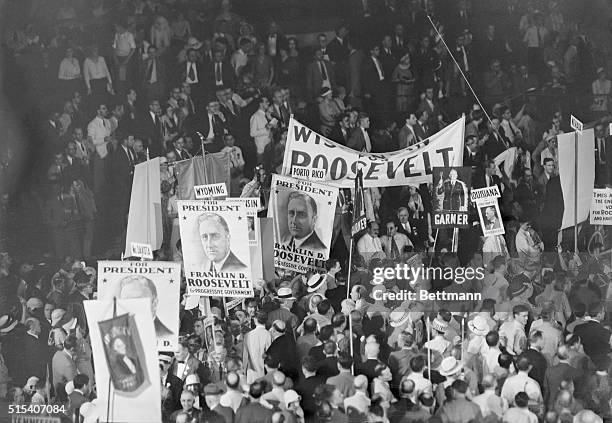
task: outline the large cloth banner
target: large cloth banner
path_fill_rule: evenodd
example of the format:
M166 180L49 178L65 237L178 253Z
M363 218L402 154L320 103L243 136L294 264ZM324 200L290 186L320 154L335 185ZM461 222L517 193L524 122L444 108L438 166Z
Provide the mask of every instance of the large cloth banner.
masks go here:
M178 183L177 198L181 200L196 200L194 186L206 185L218 183L225 183L228 193L230 184L230 159L229 154L223 153L214 153L203 156L197 156L189 160L180 161L175 163L175 171Z
M589 129L578 134L578 153L576 158L575 147L575 132L557 135L559 174L564 203L564 210L561 229L569 228L574 226L575 172L576 159L578 164L578 173L577 190L578 194L577 205L577 223L587 220L592 199L595 176L594 133L593 129Z
M98 299L108 301L113 299L148 298L151 303L151 309L157 341L157 350L174 352L178 347L179 315L179 305L181 270L180 263L171 262L135 261L98 261Z
M324 261L328 259L329 255L335 210L338 193L338 188L313 182L300 180L274 174L272 178L270 201L268 209L268 217L274 219L274 250L275 266L304 273L309 270L317 271L324 267Z
M178 201L178 210L183 256L188 295L197 295L231 297L253 297L248 225L247 221L248 211L244 202L231 200L199 200L197 201Z
M363 184L364 188L411 185L432 182L432 172L434 167L444 167L463 166L463 141L465 118L463 117L422 142L405 149L389 153L362 153L336 143L320 135L293 119L290 122L282 170L282 175L291 177L293 165L314 170L323 170L325 183L340 188L354 188L354 180L358 169L363 169Z
M128 219L125 249L124 253L126 257L132 256L131 247L133 243L149 244L153 250L160 249L163 239L162 214L161 208L160 171L160 163L159 158L155 158L135 166Z
M94 361L97 396L103 410L99 423L122 422L145 423L161 423L161 404L160 379L157 354L155 329L151 315L151 301L147 298L138 298L113 301L91 300L83 302L90 332L92 352Z

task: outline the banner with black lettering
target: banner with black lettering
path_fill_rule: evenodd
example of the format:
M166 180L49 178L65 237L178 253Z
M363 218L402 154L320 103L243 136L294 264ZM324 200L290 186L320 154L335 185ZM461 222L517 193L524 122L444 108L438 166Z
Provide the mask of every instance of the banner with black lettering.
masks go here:
M151 316L151 301L147 298L133 298L114 301L93 300L83 301L90 333L91 344L95 373L95 382L97 389L97 397L103 411L100 422L161 423L161 391L156 342L155 328Z
M274 174L272 178L270 201L268 209L268 217L274 219L274 247L275 266L304 273L309 270L317 271L324 267L324 261L328 259L329 255L335 210L338 193L338 188L322 184Z
M253 290L249 244L248 211L244 201L226 200L200 200L198 201L178 201L178 211L183 257L188 295L198 295L232 297L253 297Z
M353 188L355 176L358 169L363 169L363 183L365 188L410 185L432 182L432 171L434 167L463 166L463 141L465 118L462 117L422 142L398 151L387 153L362 153L329 140L293 119L290 122L282 170L283 176L293 176L292 169L295 165L312 176L312 170L323 170L324 175L317 174L317 182L321 176L325 184L341 188Z
M179 318L179 304L181 273L180 263L171 262L135 261L98 261L98 283L97 290L99 299L110 301L114 298L122 299L139 298L149 298L151 303L152 317L157 338L157 347L159 351L166 351L175 352L178 346Z
M465 228L469 227L468 218L469 189L471 184L471 167L434 167L433 199L434 219L432 223L433 228Z

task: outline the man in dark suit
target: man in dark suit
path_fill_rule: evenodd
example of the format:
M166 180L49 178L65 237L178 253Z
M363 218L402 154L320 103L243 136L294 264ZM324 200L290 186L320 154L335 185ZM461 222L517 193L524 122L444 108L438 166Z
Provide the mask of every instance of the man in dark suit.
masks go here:
M221 87L233 87L235 83L235 73L230 63L224 60L224 51L215 51L213 55L213 62L205 69L206 81L206 85L211 91Z
M585 352L593 361L601 359L610 353L611 349L609 342L611 334L609 330L604 327L601 322L605 315L605 309L601 303L591 305L588 313L591 319L584 323L577 326L574 330L574 334L578 336L582 342Z
M149 154L151 158L161 156L165 154L165 148L163 144L163 133L161 119L161 109L159 101L155 99L149 101L148 111L139 117L136 126L138 127L135 135L146 143L146 146L149 150Z
M327 53L331 62L332 62L338 67L339 64L345 64L348 58L349 52L347 44L347 40L348 30L345 25L341 24L335 28L335 38L327 44ZM341 67L342 69L345 67Z
M297 380L299 373L296 345L293 336L293 330L291 326L288 327L285 321L281 320L274 320L270 329L273 340L271 344L266 351L266 356L271 357L279 363L279 369L293 380ZM296 322L297 325L297 317Z
M223 136L227 130L226 121L224 116L221 112L219 102L216 100L211 99L206 106L206 113L205 115L196 126L195 130L199 133L195 139L197 141L202 140L205 150L210 153L219 152L223 147Z
M392 46L392 50L396 58L401 59L408 51L408 40L405 33L404 26L399 23L395 25L394 34L392 38L393 43Z
M483 162L481 167L475 174L474 180L472 184L473 188L483 188L492 186L497 184L500 195L502 192L503 184L500 177L496 173L496 166L494 160L488 160Z
M168 415L181 408L180 397L183 387L183 383L181 379L173 374L170 370L172 358L168 353L161 353L158 355L158 359L160 370L160 377L163 382L162 391L162 407L163 413Z
M72 416L76 417L74 421L80 421L80 408L84 403L89 401L89 377L85 374L77 374L73 380L74 390L68 397L68 415L72 417Z
M500 122L498 118L492 116L492 125L490 122L489 127L490 131L489 134L485 135L485 143L482 149L484 155L486 159L491 160L495 159L498 155L502 153L510 147L509 140L503 135L499 132L500 128Z
M146 60L141 63L140 73L143 84L143 91L147 99L162 98L166 93L166 79L167 75L164 61L159 59L157 56L157 48L151 44L148 49L148 56Z
M337 347L334 341L326 341L323 346L323 353L325 354L325 358L317 363L317 375L322 377L326 380L331 377L338 375L339 371L338 366L338 360L336 356L336 351Z
M45 340L44 344L40 338L42 330L41 321L36 318L32 317L25 320L25 324L27 331L24 340L23 363L27 377L35 376L41 380L45 380L47 370L46 368L48 360L48 351Z
M247 270L247 266L230 250L230 245L231 241L229 227L225 219L220 215L213 213L204 213L198 217L198 229L205 255L204 261L202 267L205 271L228 272L242 272Z
M489 231L496 230L501 228L501 224L494 207L493 206L489 206L484 209L485 217L485 229Z
M195 108L199 109L204 93L205 69L206 65L201 62L198 57L198 53L194 48L187 51L187 61L183 64L179 64L179 67L176 73L178 75L178 79L177 83L185 83L190 85L190 94L193 99L195 104Z
M177 161L190 159L192 156L185 148L185 142L183 137L179 137L173 141L173 151L175 152L177 159Z
M327 248L315 231L315 227L317 220L317 205L313 198L304 193L294 191L288 195L287 212L287 233L282 241L283 244L286 244L292 248L299 248L322 252L326 250Z
M314 53L313 61L308 66L306 70L306 84L309 95L313 98L317 98L320 94L322 88L334 88L336 85L334 65L329 61L325 59L321 49L317 48Z
M371 100L373 107L380 110L386 110L390 106L389 83L391 76L385 73L384 66L380 58L381 50L380 46L376 45L371 48L369 57L364 60L363 75L363 92L365 97Z
M458 171L452 168L449 172L449 179L443 182L441 177L437 189L437 195L444 194L443 206L443 210L458 210L465 209L467 205L468 194L466 185L462 181L458 180Z
M352 132L350 136L346 146L356 151L363 152L372 152L372 144L368 132L370 125L370 120L368 115L364 113L359 113L359 124Z
M429 115L428 111L424 109L420 109L416 111L417 122L413 127L415 136L417 141L417 143L422 141L428 138L430 134L429 129L428 123Z
M134 137L131 135L118 133L116 135L121 144L112 152L110 164L111 171L110 176L112 189L116 200L115 207L113 208L115 215L115 221L117 225L117 231L120 232L127 222L134 171L136 156L132 148Z
M397 64L399 59L395 55L393 48L393 43L391 35L384 35L381 45L380 58L385 76L390 80L390 79Z
M309 355L303 358L302 363L302 371L304 378L296 385L295 390L302 398L302 407L306 420L309 421L313 418L317 410L317 405L314 397L315 389L320 385L325 383L325 379L316 374L317 367L317 363L315 358Z
M204 395L206 404L210 411L222 417L223 423L233 423L234 419L234 413L232 408L227 407L220 404L220 398L223 393L223 391L218 384L210 383L204 387Z
M350 118L348 113L344 113L340 118L337 123L332 129L332 131L329 136L330 139L342 145L347 145L352 132L350 128Z
M480 166L483 161L482 155L479 150L478 139L476 135L469 135L466 137L463 158L463 165L473 167Z

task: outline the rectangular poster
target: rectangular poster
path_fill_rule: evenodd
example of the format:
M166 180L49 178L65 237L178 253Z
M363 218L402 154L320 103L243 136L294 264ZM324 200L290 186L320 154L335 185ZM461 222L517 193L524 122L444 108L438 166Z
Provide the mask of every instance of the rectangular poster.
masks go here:
M197 201L178 201L178 210L185 275L187 280L187 295L196 295L232 297L253 297L248 225L247 220L247 208L244 203L231 200L199 200Z
M272 178L270 200L268 211L268 217L274 219L274 247L275 267L306 273L309 269L316 270L322 268L329 255L335 210L339 188L312 182L274 174Z
M175 352L178 346L179 318L179 303L181 272L180 263L173 262L133 261L98 261L98 284L97 291L99 300L110 301L114 298L122 299L139 298L149 298L151 303L152 317L157 338L157 350Z
M450 227L454 228L465 228L469 227L468 216L469 189L471 185L471 167L438 167L434 169L434 185L433 202L434 216L433 228L440 228Z
M465 118L462 117L422 142L398 151L387 153L362 153L329 140L293 119L290 120L282 170L282 175L287 176L293 175L292 167L297 166L303 168L301 173L306 174L305 169L310 169L309 174L318 169L317 177L322 176L326 184L340 188L353 188L355 176L358 169L363 169L363 183L365 188L409 185L417 185L421 183L431 183L433 167L463 166L463 141Z
M246 209L247 216L248 236L249 244L252 248L258 246L259 240L259 226L257 223L257 214L260 207L260 199L256 197L250 198L227 198L226 201L235 202L239 204L243 204Z
M476 205L479 215L481 228L485 237L497 235L501 235L505 233L504 227L500 212L497 198L495 197L478 201Z
M602 189L593 189L593 195L590 212L590 224L595 225L612 225L612 188L606 188Z
M93 300L85 301L84 306L90 331L91 344L94 364L98 401L103 412L99 422L161 423L160 379L157 354L155 329L151 315L151 301L146 298L133 298L114 301Z

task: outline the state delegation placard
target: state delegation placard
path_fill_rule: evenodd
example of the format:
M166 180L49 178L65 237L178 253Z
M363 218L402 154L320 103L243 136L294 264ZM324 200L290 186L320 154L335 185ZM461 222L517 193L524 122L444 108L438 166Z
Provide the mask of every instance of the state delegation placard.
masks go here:
M241 297L253 297L253 290L249 244L248 213L244 202L231 200L201 200L199 201L178 201L178 210L182 249L188 295L195 295Z
M274 174L272 178L270 200L267 216L274 219L274 259L276 267L297 271L303 273L309 270L317 271L324 267L324 262L328 259L330 247L336 203L338 195L338 188L318 183L300 180Z
M180 263L171 262L135 261L98 261L98 299L110 301L114 298L120 299L139 298L148 298L151 303L152 317L157 338L157 347L159 351L167 351L174 352L178 346L179 316L179 304L181 273Z

